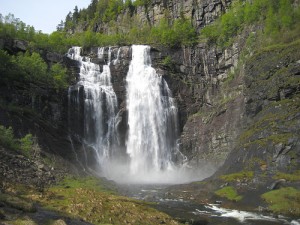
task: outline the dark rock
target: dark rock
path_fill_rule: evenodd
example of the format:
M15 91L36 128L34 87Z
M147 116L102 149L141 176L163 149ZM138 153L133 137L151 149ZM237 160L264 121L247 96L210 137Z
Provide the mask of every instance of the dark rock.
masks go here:
M2 211L0 209L0 220L4 220L6 217Z
M14 40L13 42L13 46L12 46L15 51L21 51L25 52L26 51L28 47L28 43L27 41L19 40Z
M286 181L285 179L281 179L277 180L271 184L269 188L272 190L274 190L279 189L285 185Z
M63 55L56 53L51 52L47 52L46 55L46 60L53 63L59 63L63 61Z

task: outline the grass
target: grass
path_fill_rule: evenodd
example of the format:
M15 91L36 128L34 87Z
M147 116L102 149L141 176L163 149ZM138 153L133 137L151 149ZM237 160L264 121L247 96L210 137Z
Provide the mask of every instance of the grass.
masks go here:
M238 173L236 173L228 174L220 176L221 179L227 182L231 182L241 180L251 180L254 176L254 172L252 171L242 171Z
M35 212L36 210L35 206L34 206L33 202L27 200L13 195L6 194L0 193L0 202L4 203L4 204L9 206L20 210L24 212Z
M225 187L216 191L215 194L220 197L222 197L232 201L239 201L243 198L240 194L239 196L238 194L234 187L230 186L226 186L228 187Z
M287 173L277 172L277 174L272 178L275 179L286 179L284 180L289 181L293 182L296 181L300 181L300 170L295 171L294 173L288 174Z
M172 220L169 216L150 207L150 205L144 202L135 200L125 197L115 195L113 192L103 187L104 184L99 180L94 178L79 178L81 179L68 178L57 185L50 188L42 194L36 193L31 193L26 196L38 202L47 209L56 211L68 216L82 219L93 224L158 224L162 223L167 224L178 224L176 221Z
M36 223L32 220L29 218L22 218L24 219L19 219L12 221L11 220L9 224L16 225L37 225L37 223Z
M287 188L282 188L278 190L275 190L265 193L261 196L269 205L269 209L276 213L285 214L295 216L300 216L300 190L292 187L285 187Z

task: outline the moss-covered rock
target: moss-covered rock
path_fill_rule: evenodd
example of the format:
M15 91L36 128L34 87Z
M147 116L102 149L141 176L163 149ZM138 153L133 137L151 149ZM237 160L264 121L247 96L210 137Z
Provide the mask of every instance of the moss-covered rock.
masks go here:
M230 186L226 186L228 187L225 187L216 191L215 193L217 196L225 198L232 201L240 201L243 197L237 193L237 192L234 187Z
M300 190L292 187L285 187L287 188L282 188L278 190L275 190L265 193L261 196L269 205L269 209L273 211L274 212L281 214L286 214L299 217L300 215Z

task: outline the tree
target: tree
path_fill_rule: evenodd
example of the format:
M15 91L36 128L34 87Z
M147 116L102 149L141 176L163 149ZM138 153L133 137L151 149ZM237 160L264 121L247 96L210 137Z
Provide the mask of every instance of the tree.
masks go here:
M61 32L62 31L64 30L64 23L62 19L61 22L57 25L56 30Z
M48 82L47 69L47 65L38 53L33 52L35 53L29 54L31 53L27 52L24 54L20 53L15 59L15 61L18 65L19 69L24 73L24 78L27 80L31 82L41 82L46 83Z
M65 28L65 30L72 29L73 29L74 24L73 23L73 16L72 12L69 12L66 17L64 26Z
M52 77L54 82L54 86L57 88L66 88L68 86L67 79L67 69L62 66L63 65L58 64L54 64L53 66L52 64L50 71L51 77Z
M73 24L75 24L76 25L78 21L79 15L78 8L79 7L75 6L72 19L73 20Z

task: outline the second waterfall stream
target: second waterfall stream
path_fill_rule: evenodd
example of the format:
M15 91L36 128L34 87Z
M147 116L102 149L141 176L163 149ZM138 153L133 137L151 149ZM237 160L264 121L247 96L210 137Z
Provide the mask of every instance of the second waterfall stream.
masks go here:
M90 58L80 56L81 48L77 47L70 48L68 57L79 62L80 72L77 84L71 87L69 93L69 104L76 108L84 114L77 118L83 118L84 131L82 135L83 148L91 148L95 153L100 174L110 179L120 182L147 183L181 183L190 180L183 165L184 157L177 148L178 133L177 108L174 99L166 81L156 71L151 65L150 46L140 45L132 45L132 58L126 78L126 109L128 113L127 130L127 135L124 148L119 147L117 127L118 108L117 97L112 87L110 65L112 60L113 65L119 62L118 58L111 59L111 48L108 49L108 56L107 65L103 66L102 73L100 66L91 62ZM99 48L96 56L103 61L104 55L104 48ZM119 56L120 48L117 55Z

